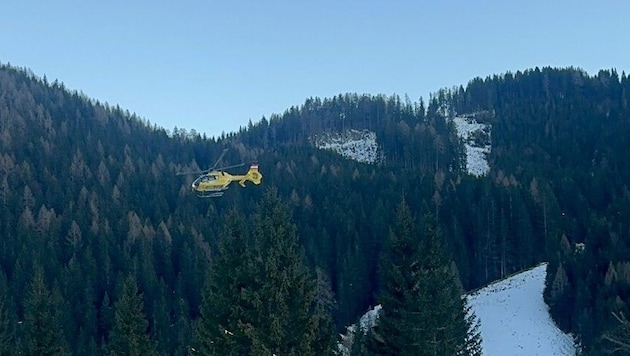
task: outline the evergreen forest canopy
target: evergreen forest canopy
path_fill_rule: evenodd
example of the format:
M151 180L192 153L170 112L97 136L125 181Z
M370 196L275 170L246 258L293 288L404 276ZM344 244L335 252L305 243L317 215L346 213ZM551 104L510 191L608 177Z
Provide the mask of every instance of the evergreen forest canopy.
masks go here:
M630 79L614 70L603 70L592 76L577 68L545 68L472 79L466 86L438 91L427 103L402 100L397 96L344 94L329 98L309 98L305 103L218 138L176 129L170 132L117 107L104 104L19 68L0 66L0 315L0 354L20 350L27 353L125 354L133 343L144 353L182 355L197 350L214 351L210 338L230 348L237 344L265 354L269 344L293 345L282 352L321 353L334 347L334 335L387 295L383 272L391 261L391 234L401 222L397 209L403 199L420 230L430 230L425 217L433 217L445 258L464 291L549 260L546 298L558 326L577 335L586 355L612 351L621 346L609 340L628 337L618 316L630 314L630 239L630 164L624 151L630 146ZM191 177L175 176L176 171L208 168L226 147L230 149L223 160L226 165L257 160L265 177L262 186L245 190L235 185L219 200L199 200L190 190ZM376 133L382 159L376 164L359 163L313 147L309 138L322 132L342 132L349 129L366 129ZM492 126L489 175L477 177L465 173L465 151L450 119L454 115L467 115ZM279 302L290 298L297 303L282 306L272 331L237 324L222 325L223 336L216 335L216 314L255 320L261 317L231 304L269 313L268 296ZM233 327L246 330L247 338L236 344L228 337ZM300 324L311 338L295 341L289 336ZM255 292L230 277L239 276L269 293ZM229 290L239 295L238 304L221 292ZM374 336L368 336L364 350L374 350ZM423 232L405 237L420 245ZM299 286L294 296L279 286Z

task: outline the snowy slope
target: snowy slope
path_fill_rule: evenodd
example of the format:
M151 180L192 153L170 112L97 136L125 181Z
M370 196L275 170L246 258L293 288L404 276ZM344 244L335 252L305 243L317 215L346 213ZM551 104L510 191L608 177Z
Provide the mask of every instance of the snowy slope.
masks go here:
M378 156L378 146L375 133L367 130L358 130L350 129L343 133L325 133L316 136L310 139L317 148L331 150L347 158L355 160L359 162L368 163L373 163L377 162Z
M576 349L572 338L558 329L553 322L548 312L548 308L543 299L544 282L546 273L547 264L542 264L532 269L522 272L506 279L489 285L468 296L468 302L480 322L480 329L483 351L485 356L535 356L576 355ZM364 331L373 326L381 309L380 304L362 316L359 322L360 328ZM350 346L352 342L352 334L357 329L355 325L348 327L348 332L342 336L342 342L338 345L342 355L348 355Z
M492 284L476 292L468 297L469 304L476 315L480 320L480 330L483 340L484 355L492 356L507 355L543 355L547 356L556 355L575 355L576 351L572 338L558 329L553 322L548 312L548 308L543 299L544 282L546 273L547 264L541 264L535 268L518 274L504 280Z
M466 158L467 172L472 175L479 176L485 175L489 172L490 168L488 164L486 156L490 151L491 147L489 143L490 129L489 125L479 123L474 118L470 117L457 116L452 119L455 125L457 131L457 135L464 140L466 152ZM481 137L485 139L480 140Z
M376 134L368 130L359 130L351 129L341 133L323 133L311 137L311 143L317 148L322 149L331 150L347 158L366 163L376 163L379 159L379 149L376 138ZM474 119L474 115L469 116L456 116L452 119L455 124L458 136L464 140L466 155L466 167L469 174L477 176L482 176L488 174L490 168L486 157L492 148L489 143L490 133L490 126L478 122Z

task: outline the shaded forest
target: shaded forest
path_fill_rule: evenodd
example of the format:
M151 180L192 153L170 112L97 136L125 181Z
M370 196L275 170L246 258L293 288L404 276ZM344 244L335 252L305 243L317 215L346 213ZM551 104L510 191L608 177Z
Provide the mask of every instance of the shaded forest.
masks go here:
M544 68L474 79L464 87L441 90L425 103L378 95L341 94L332 98L309 98L304 103L218 138L178 129L166 130L125 110L85 96L25 70L3 65L0 69L0 313L0 350L38 351L37 335L50 335L52 349L74 354L114 354L125 351L124 325L132 325L146 353L180 355L213 347L203 342L204 316L238 311L206 308L221 297L220 277L238 270L248 276L278 261L293 261L284 267L296 272L286 279L302 286L301 304L289 307L312 316L292 324L316 323L317 344L325 345L375 303L383 286L379 278L385 242L396 221L396 208L403 198L417 221L433 215L444 251L465 291L544 261L550 261L545 297L559 326L578 335L586 354L598 354L609 346L602 337L616 330L618 322L611 312L628 312L630 273L628 233L630 167L623 148L630 147L629 80L613 70L591 76L578 69ZM198 199L189 188L193 177L175 176L178 171L210 167L225 148L224 165L257 160L264 178L261 187L242 188L234 184L221 199ZM466 173L463 142L457 137L449 115L468 114L492 126L491 173L477 178ZM349 129L367 129L376 133L382 160L375 164L359 163L311 146L310 137L323 132L342 132ZM254 280L276 292L286 282L261 275ZM234 268L219 272L230 263L229 255L245 256ZM281 339L291 325L273 331ZM302 340L294 351L312 344L314 340ZM266 353L262 342L249 347ZM245 302L257 301L256 295L247 295ZM234 245L245 246L243 251L231 250Z

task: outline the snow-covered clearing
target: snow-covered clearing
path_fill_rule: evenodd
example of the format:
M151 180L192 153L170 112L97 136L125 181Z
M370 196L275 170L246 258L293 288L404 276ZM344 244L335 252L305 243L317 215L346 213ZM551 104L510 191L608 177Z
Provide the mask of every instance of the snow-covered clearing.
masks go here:
M490 356L509 355L514 356L521 355L526 356L543 355L547 356L558 355L575 355L576 349L572 338L558 329L553 322L548 312L548 308L543 299L544 283L547 265L546 263L524 272L520 273L501 281L491 284L468 296L468 302L480 321L480 331L483 339L482 343L485 355Z
M483 352L485 356L535 356L576 355L576 348L572 338L558 329L553 322L548 312L548 308L543 299L544 281L548 264L544 263L532 269L519 273L504 280L493 283L467 296L468 303L480 322L480 332L482 339ZM373 326L381 309L380 304L362 316L359 322L360 328L364 331ZM356 326L352 324L338 347L344 356L349 354L348 348L352 341L352 333L356 331Z
M379 149L377 141L376 133L368 130L359 130L351 129L341 133L321 133L310 138L312 143L316 148L331 150L347 158L366 163L376 163L379 158ZM483 124L476 121L473 116L456 116L452 119L455 125L457 131L457 135L464 140L466 155L466 168L468 173L472 175L479 176L487 175L490 169L487 159L487 154L491 151L490 138L490 125Z
M368 163L376 163L378 156L378 146L375 133L367 130L358 130L350 129L343 133L325 133L312 138L313 142L316 148L331 150L347 158L355 160L359 162Z
M473 117L467 117L457 116L452 119L455 125L457 131L457 135L464 140L466 152L466 165L468 173L477 176L487 175L490 169L486 156L491 151L491 145L489 144L490 132L490 126L477 122Z

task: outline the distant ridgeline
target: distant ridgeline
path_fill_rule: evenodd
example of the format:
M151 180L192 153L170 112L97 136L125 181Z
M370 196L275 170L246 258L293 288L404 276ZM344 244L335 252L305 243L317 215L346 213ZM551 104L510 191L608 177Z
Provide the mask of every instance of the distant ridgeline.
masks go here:
M312 98L279 114L261 120L235 133L209 138L180 130L168 131L123 110L91 99L27 72L4 65L0 67L0 292L0 313L5 313L11 342L23 343L38 332L27 327L39 308L59 311L48 321L64 348L78 354L99 354L117 339L115 309L133 292L134 280L144 304L136 316L145 318L147 342L157 344L164 354L185 354L187 345L195 345L193 326L199 320L205 283L225 237L235 230L228 215L237 211L253 230L266 190L273 187L292 213L286 224L294 224L307 268L317 277L318 293L338 332L356 321L375 301L381 248L394 220L394 208L404 198L419 224L426 214L435 217L445 246L466 290L549 260L546 299L559 326L580 336L584 350L595 353L607 346L600 340L618 324L610 312L628 312L628 244L630 162L624 153L630 145L629 84L626 75L604 70L593 77L578 69L546 68L473 79L464 87L440 90L425 103L378 95L343 94L328 99ZM225 148L229 149L223 160L226 165L257 161L265 180L257 189L230 188L220 200L199 201L190 190L190 179L174 175L179 171L207 169Z

